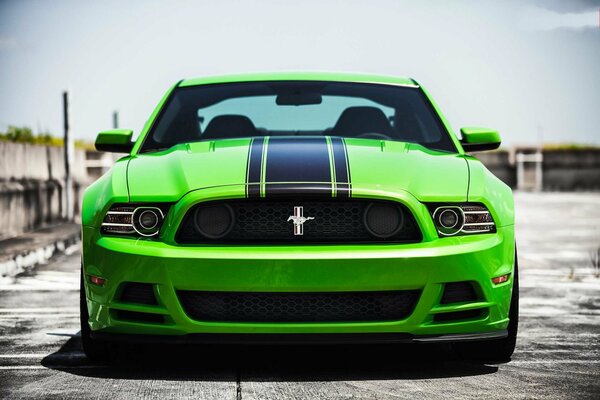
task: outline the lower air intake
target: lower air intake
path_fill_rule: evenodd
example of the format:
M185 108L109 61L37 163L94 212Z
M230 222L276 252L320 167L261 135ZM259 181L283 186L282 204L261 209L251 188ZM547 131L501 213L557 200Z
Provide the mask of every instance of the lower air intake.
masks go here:
M246 322L326 322L391 321L404 319L411 314L420 296L421 290L407 290L403 291L353 292L306 292L296 293L215 292L197 291L178 291L178 297L187 315L193 319L201 321Z
M467 281L459 282L446 283L444 289L443 295L441 300L441 304L447 304L463 302L477 301L479 298L474 288L472 283Z
M449 312L437 314L433 317L435 322L447 322L467 320L478 318L482 316L483 314L481 309L475 309L473 310L459 311L453 312Z
M136 322L151 323L164 323L164 316L162 315L149 313L129 311L123 310L117 310L113 315L119 320Z
M157 300L154 292L153 285L145 283L128 282L123 286L122 291L119 297L119 301L130 303L134 303L150 305L158 305Z

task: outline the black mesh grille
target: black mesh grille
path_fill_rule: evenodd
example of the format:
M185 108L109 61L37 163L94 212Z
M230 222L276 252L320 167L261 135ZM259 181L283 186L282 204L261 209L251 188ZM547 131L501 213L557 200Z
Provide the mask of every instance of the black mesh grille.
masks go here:
M258 199L231 200L224 202L213 202L200 204L190 210L184 218L176 239L180 243L327 243L388 242L417 242L421 240L421 233L410 211L404 206L398 203L360 199L340 200L333 198L328 200L302 199L287 200L281 199ZM197 207L208 207L221 203L230 207L234 216L234 221L230 231L222 238L212 239L198 232L194 225L194 218ZM391 204L402 213L402 228L389 237L381 238L369 231L365 225L365 211L370 204ZM288 219L294 214L294 206L303 206L303 217L314 217L303 224L303 235L294 235L294 223Z
M121 302L136 303L151 305L156 305L157 301L154 292L152 284L128 282L124 285L121 294L119 298Z
M441 304L447 304L452 303L474 301L478 300L478 296L471 282L465 281L463 282L458 282L446 283L444 289L443 295L441 300Z
M407 290L405 291L355 292L281 293L225 292L177 291L180 301L186 313L193 319L203 321L242 322L341 322L364 321L390 321L403 319L411 314L420 296L420 290Z

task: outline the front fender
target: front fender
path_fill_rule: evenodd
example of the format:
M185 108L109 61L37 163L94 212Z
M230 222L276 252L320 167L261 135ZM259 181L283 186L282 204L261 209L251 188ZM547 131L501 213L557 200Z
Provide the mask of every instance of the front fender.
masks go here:
M490 211L498 227L510 226L514 225L514 203L513 194L511 188L494 175L477 159L471 156L467 156L466 158L469 169L469 186L467 198L469 202L477 202L485 204Z
M114 203L123 202L129 202L129 195L127 183L127 166L131 157L124 157L117 161L111 169L86 189L83 196L82 207L82 226L99 226L109 206Z

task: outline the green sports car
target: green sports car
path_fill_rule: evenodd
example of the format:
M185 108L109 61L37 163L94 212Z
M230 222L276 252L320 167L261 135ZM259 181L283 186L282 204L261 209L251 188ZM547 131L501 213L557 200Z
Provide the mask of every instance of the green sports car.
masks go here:
M413 79L366 75L323 73L281 73L243 75L182 80L171 88L154 111L134 143L130 129L101 132L95 141L97 150L128 153L84 192L82 214L81 334L84 351L92 360L107 357L115 341L226 343L274 343L447 342L466 358L509 359L515 348L518 316L518 277L514 230L513 196L510 189L467 152L494 149L500 145L499 133L485 128L462 128L459 141L426 90Z

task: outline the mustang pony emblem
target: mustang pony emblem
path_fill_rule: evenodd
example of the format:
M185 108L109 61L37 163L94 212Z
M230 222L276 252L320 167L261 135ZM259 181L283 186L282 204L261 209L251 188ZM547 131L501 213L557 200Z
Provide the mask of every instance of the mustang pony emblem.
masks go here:
M310 220L314 220L314 217L303 217L303 206L294 206L294 215L288 217L287 222L292 221L294 225L294 235L303 235L303 225L306 221Z

